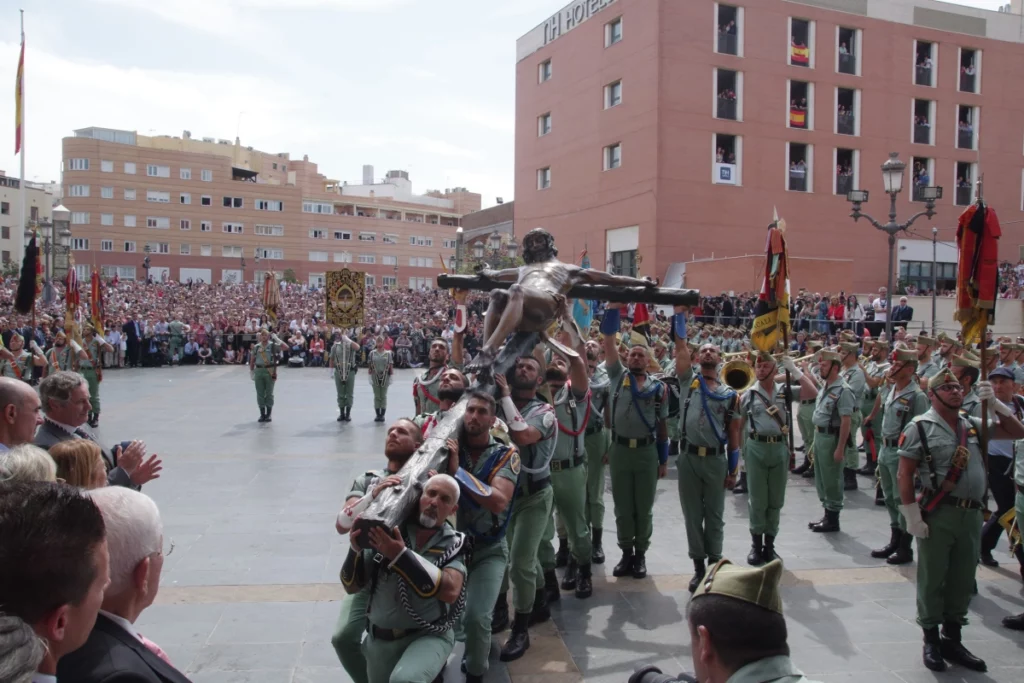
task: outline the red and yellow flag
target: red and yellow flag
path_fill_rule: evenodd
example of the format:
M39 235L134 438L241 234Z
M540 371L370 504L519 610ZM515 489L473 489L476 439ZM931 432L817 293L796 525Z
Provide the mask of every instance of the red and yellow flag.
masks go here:
M790 323L789 278L787 249L784 233L784 223L776 217L768 229L766 245L766 257L765 270L762 288L754 309L754 319L751 332L751 343L756 349L767 352L773 352L778 341L788 334Z
M994 211L979 201L965 210L959 219L956 238L958 249L957 306L954 319L961 322L963 342L969 344L981 341L983 330L994 315L995 303L998 293L998 241L1001 231L998 219Z
M22 38L20 54L17 71L16 81L15 102L16 106L15 121L15 148L14 153L18 155L22 146L22 136L24 109L23 99L24 83L24 68L25 42L24 33L22 33Z
M810 48L806 46L791 46L791 52L792 62L796 64L808 65L810 60Z
M91 314L92 324L95 329L98 336L105 337L104 322L103 289L99 271L94 269L91 278Z

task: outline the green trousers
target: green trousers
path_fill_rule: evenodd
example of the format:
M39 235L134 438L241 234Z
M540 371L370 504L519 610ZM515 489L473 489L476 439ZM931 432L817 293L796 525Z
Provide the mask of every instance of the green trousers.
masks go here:
M272 408L274 404L274 385L275 381L267 368L260 367L256 367L254 374L257 399L258 406L261 408Z
M441 636L427 635L415 635L392 641L378 640L368 634L362 646L367 665L367 678L370 683L431 683L444 667L454 647L454 633L450 630Z
M101 408L99 389L100 384L97 372L94 368L81 368L80 373L87 381L88 388L92 413L99 415Z
M373 390L374 402L374 409L379 410L387 409L387 395L390 384L390 380L381 385L371 382L371 386ZM352 404L353 382L347 387L348 397L348 405ZM341 401L339 396L339 408Z
M369 598L369 592L364 590L358 593L345 595L342 600L340 614L331 641L340 662L354 683L368 683L366 660L361 646L366 627L366 609Z
M465 643L465 655L467 672L472 675L484 675L488 668L488 660L491 647L491 624L493 609L501 587L509 552L507 542L503 539L495 543L475 544L467 570L466 587L466 604L456 628L455 639Z
M680 445L680 453L677 458L678 482L678 492L685 523L689 557L693 559L706 559L713 564L723 557L725 481L729 464L725 455L703 457L685 453L685 442Z
M552 471L553 507L558 515L558 538L567 538L570 550L579 565L591 563L592 542L590 528L586 518L586 507L587 465L583 464L567 470ZM542 570L555 569L552 541L555 535L555 523L549 519L538 553L538 557Z
M337 396L337 400L339 409L350 408L353 404L353 396L355 383L356 373L350 371L346 380L341 380L337 372L334 375ZM376 389L375 391L375 400L376 398Z
M805 457L809 452L814 442L815 434L815 429L812 420L815 405L813 401L806 404L800 404L797 413L796 421L804 448Z
M656 497L658 458L655 444L634 448L612 442L609 451L609 462L618 546L623 549L634 549L638 552L645 552L649 548L653 530L653 505Z
M882 446L880 449L877 470L887 510L889 515L891 527L906 531L906 523L899 509L900 501L897 479L899 460L897 447L888 447Z
M857 436L862 425L864 416L859 409L855 409L851 416L850 437L845 447L844 454L844 466L848 468L857 468L859 465L859 458L857 446Z
M925 520L929 528L929 536L925 539L917 539L918 553L917 576L917 622L923 628L937 627L944 623L966 624L968 608L974 588L980 548L980 535L983 519L981 510L969 510L941 504L932 512L928 513Z
M543 574L538 560L539 547L551 517L553 494L552 488L549 486L530 495L517 496L506 534L509 551L508 571L503 578L501 592L506 592L511 584L513 595L513 607L517 613L532 613L535 593L544 586ZM524 473L520 476L530 476Z
M815 436L814 445L814 464L815 484L819 498L825 510L839 511L843 509L844 499L844 490L843 471L845 460L836 464L833 456L837 447L837 435L817 432Z
M587 521L593 529L602 529L605 511L604 496L606 467L604 462L604 458L608 451L609 435L607 430L602 429L596 433L586 436L584 442L587 455L587 504L585 509Z
M789 457L788 446L785 441L774 443L764 443L748 439L744 446L744 461L746 465L748 492L748 511L751 534L768 534L772 536L778 536L781 509L783 508L789 469Z

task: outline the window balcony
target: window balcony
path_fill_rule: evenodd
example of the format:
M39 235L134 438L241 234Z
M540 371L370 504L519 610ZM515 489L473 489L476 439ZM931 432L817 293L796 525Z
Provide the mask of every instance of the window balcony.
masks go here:
M722 54L738 55L738 37L736 34L726 33L719 33L718 36L717 51Z
M853 188L853 176L848 174L838 174L836 177L836 194L840 196L846 196Z
M719 97L717 100L717 118L737 121L737 100Z
M857 64L856 55L845 53L839 53L839 72L842 73L857 76Z
M930 125L914 125L914 143L927 145L931 144L931 129Z
M915 85L930 87L932 84L932 66L922 66L918 65L915 70Z
M957 187L955 197L957 206L970 206L972 199L972 188L968 185L963 187Z
M958 140L957 147L960 149L967 149L969 150L974 148L973 130L960 130L958 133Z
M845 135L855 135L856 128L855 123L855 115L851 113L839 113L837 116L837 133Z
M959 90L962 92L975 93L976 76L972 74L961 73L960 78L960 85Z
M802 129L806 130L808 128L807 121L807 110L799 107L794 107L790 109L789 120L790 128Z
M807 172L805 168L791 168L789 172L789 182L788 186L790 191L807 192Z

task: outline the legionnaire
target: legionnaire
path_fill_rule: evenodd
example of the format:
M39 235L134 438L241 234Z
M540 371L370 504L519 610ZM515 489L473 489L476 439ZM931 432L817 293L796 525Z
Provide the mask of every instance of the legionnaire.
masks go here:
M866 373L859 363L857 343L845 341L838 344L838 352L842 360L842 368L840 372L840 376L854 394L854 408L851 418L850 436L845 445L845 455L843 473L844 491L857 490L856 470L859 463L859 458L856 439L863 421L862 405L867 389Z
M98 425L101 406L99 391L99 386L102 381L102 355L104 351L113 352L113 347L96 334L95 327L91 324L86 324L83 329L84 337L84 343L79 354L79 372L86 378L90 395L91 409L87 423L95 429Z
M986 663L966 650L960 638L975 584L986 479L984 457L979 444L980 419L961 417L962 387L950 370L944 370L930 378L931 409L908 424L901 437L898 481L901 498L901 511L907 523L907 530L918 538L917 595L917 621L924 631L923 663L933 671L945 671L947 660L976 671L987 671ZM977 393L998 417L992 432L995 439L1024 439L1024 425L1014 417L1012 409L996 399L989 382L978 382ZM915 500L914 478L920 468L925 484L920 501Z
M676 374L679 381L682 404L680 418L680 445L677 459L678 491L685 523L689 555L694 565L694 575L689 584L691 594L696 588L706 572L705 561L712 565L722 558L724 531L724 491L735 486L740 463L741 416L737 414L739 404L737 392L718 382L720 355L716 346L705 344L697 351L698 368L695 372L690 351L686 343L685 311L677 310L673 320L676 339Z
M432 681L443 669L454 645L453 625L465 603L465 536L454 529L445 519L457 510L460 486L447 474L436 474L426 482L418 506L418 515L393 529L371 528L368 538L371 550L359 549L360 530L350 533L350 549L341 569L342 585L347 593L367 592L366 621L367 634L362 646L369 683L388 683L392 681Z
M1021 350L1021 346L1012 342L1009 338L1002 338L999 344L999 363L998 367L1007 367L1014 375L1014 381L1019 384L1024 384L1024 370L1016 361L1017 352Z
M961 411L969 417L981 418L981 402L975 391L975 386L980 376L980 362L972 355L963 355L952 360L950 369L961 385L963 392L963 399L961 407Z
M872 413L876 399L886 382L886 376L891 364L888 359L888 342L876 341L870 344L869 358L864 366L866 387L860 411L864 417L874 413L874 418L869 420L865 417L862 424L862 434L866 457L865 466L856 472L865 476L875 476L880 448L882 413L878 411ZM879 487L875 493L881 492Z
M274 389L277 377L277 362L283 342L275 335L271 334L268 330L264 329L260 331L258 343L253 346L250 355L250 373L255 383L257 400L261 415L257 422L272 422L271 415L274 404Z
M868 415L868 421L874 421L880 416L881 427L878 433L880 448L878 473L885 504L889 514L891 534L889 542L883 547L871 551L871 557L886 558L887 563L895 565L905 564L913 561L912 536L906 529L906 522L900 513L900 504L897 477L899 463L898 442L903 431L913 418L926 412L931 407L928 397L920 388L916 379L918 353L909 349L900 349L894 352L894 361L887 375L887 381L875 401Z
M816 490L824 509L824 516L820 521L808 523L808 528L817 533L840 531L839 516L844 504L843 481L843 465L845 457L845 445L850 436L852 417L856 404L853 392L840 376L841 355L831 350L822 350L818 366L823 385L820 389L816 388L817 396L812 421L815 427L813 454ZM809 389L814 387L807 375L789 368L793 376Z
M504 537L511 513L510 504L514 495L521 465L517 447L500 442L491 434L496 418L496 403L491 394L470 390L463 419L463 432L458 444L453 444L458 454L458 467L453 471L461 489L456 528L472 540L472 553L467 564L466 606L456 633L456 639L466 642L465 667L467 683L480 683L488 668L488 658L491 647L491 628L494 605L500 590L508 558L508 546Z
M387 405L387 392L391 383L393 371L393 360L392 353L384 349L384 337L379 337L376 345L369 358L370 383L373 390L374 400L374 407L376 414L375 422L384 422ZM349 403L351 403L351 390L348 394ZM352 376L356 375L353 370Z
M996 505L996 510L983 525L980 543L980 562L986 566L997 567L999 563L992 554L996 547L1003 530L1000 518L1014 508L1015 492L1012 475L1014 467L1015 449L1015 442L1010 440L992 439L988 443L988 486ZM1002 366L992 371L987 378L994 391L996 399L1011 407L1017 420L1022 420L1022 399L1014 394L1015 382L1012 370L1008 367Z
M937 362L934 361L931 355L931 350L937 346L937 341L934 339L925 335L919 335L916 339L917 350L918 354L918 377L923 381L927 380L939 372L940 368Z
M497 601L495 619L500 625L502 605L507 609L508 584L512 586L515 615L510 636L501 649L500 661L512 661L521 657L530 646L528 626L551 618L544 594L544 580L538 559L538 550L552 512L553 493L551 489L550 463L554 452L557 427L554 409L536 395L544 379L540 362L533 355L518 358L508 377L496 373L495 380L501 392L499 416L508 424L511 441L519 448L522 465L507 533L510 555L507 574Z
M398 484L401 480L397 477L388 478L396 474L424 440L421 431L409 419L400 419L389 427L384 448L387 463L385 469L369 470L355 478L338 521L336 530L341 534L348 533L355 515L354 509L368 493L374 493L367 502L380 493L383 488ZM369 598L369 591L360 591L345 596L342 601L340 615L331 642L343 667L355 683L367 683L367 668L361 645L366 628L366 608Z
M1016 536L1010 540L1014 543L1014 553L1020 565L1020 575L1024 580L1024 548L1021 543L1021 531L1024 526L1024 441L1016 440L1015 445L1017 455L1015 459L1013 475L1014 486L1016 490L1014 507L1015 515L1013 526ZM1024 631L1024 611L1020 614L1006 617L1002 621L1003 626L1013 630Z
M616 354L615 336L619 329L621 308L607 308L600 331L604 334L605 368L608 375L610 399L606 409L607 422L611 433L609 460L618 545L623 555L612 571L615 577L643 578L647 575L646 556L653 532L653 509L658 479L666 476L669 444L666 423L668 404L666 386L648 374L649 349L637 339L632 340L624 367Z
M802 374L808 375L811 381L810 387L804 386L798 382L794 387L798 392L799 406L796 417L796 421L799 429L803 446L804 460L800 466L794 469L793 473L810 479L814 478L813 462L810 457L814 439L815 431L812 419L817 393L816 387L820 384L820 379L817 375L817 357L810 359L812 363L803 365ZM822 350L822 343L811 339L807 344L807 349L816 356Z
M32 352L25 350L24 338L17 332L12 332L9 343L9 350L0 345L0 375L18 379L30 384L35 384L34 367L45 367L47 363L45 358L34 339L31 342Z
M416 414L428 414L438 412L440 401L437 393L442 373L448 368L449 349L447 343L444 339L438 338L431 342L428 354L429 367L422 374L414 379L413 388L413 395Z
M449 368L441 374L437 395L439 400L437 412L417 415L413 420L421 429L424 437L428 437L434 429L444 418L453 405L459 401L468 385L468 381L462 372L454 368Z
M598 361L601 351L600 345L595 341L589 341L586 346L588 371L590 372L591 410L585 433L584 444L587 463L587 504L585 510L587 522L591 529L592 551L592 564L603 564L606 558L603 549L603 535L605 475L609 444L608 432L605 426L605 413L610 397L610 384L606 370Z
M177 364L181 362L185 336L191 332L191 327L180 320L182 316L182 312L177 312L174 319L167 326L170 337L169 352L170 350L172 364Z
M48 351L46 355L48 363L47 374L58 371L77 371L77 355L74 351L73 347L67 343L67 337L64 331L58 331L54 337L54 346Z
M700 584L687 609L692 655L697 680L708 683L815 683L803 676L790 659L786 624L782 611L782 602L779 585L783 570L781 561L775 560L758 569L743 568L722 560L709 569L707 579Z
M940 370L949 368L954 354L954 339L950 337L943 331L937 335L938 347L932 354L932 360Z
M336 421L343 422L351 421L350 413L353 403L354 386L358 368L358 357L359 345L342 332L340 339L335 341L330 350L328 360L328 366L331 370L335 383L339 415Z

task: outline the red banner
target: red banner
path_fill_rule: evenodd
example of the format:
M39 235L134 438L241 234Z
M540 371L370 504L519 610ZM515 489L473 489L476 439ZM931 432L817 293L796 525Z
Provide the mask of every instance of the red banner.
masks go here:
M963 343L969 344L981 341L982 331L993 316L998 292L998 242L1001 232L998 219L994 211L980 201L964 210L959 219L957 231L958 261L957 292L957 308L954 318L962 324Z

